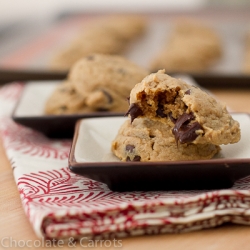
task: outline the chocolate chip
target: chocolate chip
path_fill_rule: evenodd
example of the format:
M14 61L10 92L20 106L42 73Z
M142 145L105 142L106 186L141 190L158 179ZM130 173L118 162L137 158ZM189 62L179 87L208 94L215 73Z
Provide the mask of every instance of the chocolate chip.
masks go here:
M130 158L128 155L126 159L127 162L132 160Z
M191 93L191 89L188 89L185 93L186 95L190 95Z
M132 161L140 161L141 159L141 157L137 155L136 154ZM131 161L130 157L128 155L126 159L127 162Z
M121 68L120 67L117 71L122 74L126 74L126 73L125 69Z
M193 114L194 113L188 113L190 114L185 113L182 115L176 120L175 125L172 131L173 135L174 134L176 142L180 141L180 143L190 143L196 139L198 135L196 134L196 130L198 130L202 129L202 126L197 122L195 122L191 124L189 123L195 118Z
M102 89L101 90L107 98L108 99L108 103L112 103L113 102L113 98L112 97L106 90Z
M141 157L137 155L136 154L133 160L134 161L140 161L141 159Z
M67 110L67 106L61 106L60 109L63 110Z
M168 117L168 115L164 113L164 106L162 104L158 104L158 109L156 111L157 116L159 116L163 118Z
M90 55L85 57L87 60L94 60L94 56L93 55Z
M134 145L129 144L127 145L126 146L125 150L131 153L132 153L135 147Z
M183 128L179 131L179 139L180 143L190 143L194 141L198 136L196 133L196 130L198 130L202 129L202 126L197 122L190 124Z
M137 104L133 103L131 104L129 109L125 115L126 117L129 113L131 117L131 122L132 124L133 120L139 116L142 116L143 115L143 111L141 109Z
M186 123L188 123L195 118L193 114L194 113L188 113L190 114L185 113L181 115L176 121L175 125L173 129L173 133L176 134L174 133L178 133L179 130L184 123L188 124Z

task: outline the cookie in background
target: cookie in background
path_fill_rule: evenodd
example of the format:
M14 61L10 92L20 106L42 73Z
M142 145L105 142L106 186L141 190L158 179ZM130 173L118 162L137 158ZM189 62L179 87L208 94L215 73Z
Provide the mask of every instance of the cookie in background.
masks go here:
M105 111L126 112L128 104L127 99L132 88L146 76L149 72L143 68L120 56L97 54L93 54L83 58L75 63L70 70L67 79L61 84L57 88L47 101L45 109L45 113L50 114L66 114L81 113L101 111Z
M68 44L54 55L50 62L50 68L54 70L68 70L75 62L83 57L93 53L110 54L120 54L124 52L129 44L138 37L143 34L146 29L146 19L140 16L132 15L115 15L111 16L107 16L95 19L89 23L88 27L80 31L78 35Z
M167 73L185 72L187 73L200 72L204 72L208 70L222 55L222 47L220 39L218 34L213 29L197 20L185 19L181 19L175 23L174 27L170 35L165 44L161 49L158 55L152 60L151 67L152 71L156 71L159 69L165 69Z

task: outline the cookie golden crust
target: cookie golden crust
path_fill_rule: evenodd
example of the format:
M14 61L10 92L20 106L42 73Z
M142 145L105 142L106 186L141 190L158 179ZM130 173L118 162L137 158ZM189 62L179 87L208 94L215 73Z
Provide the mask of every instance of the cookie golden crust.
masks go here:
M220 40L218 36L214 30L196 22L187 20L178 23L169 38L165 45L160 52L152 62L151 66L152 70L156 70L163 68L168 72L201 72L206 70L221 57L222 53L222 49Z
M112 151L121 161L174 161L197 160L203 160L212 158L215 154L219 152L220 147L212 144L177 144L173 135L171 126L158 121L150 120L146 118L137 119L132 123L128 120L122 125L116 137L112 143Z
M238 122L234 120L227 110L226 107L218 102L211 96L197 87L189 85L182 80L171 77L161 70L146 77L131 90L130 97L130 107L127 114L130 114L131 122L139 118L148 118L162 123L172 128L172 133L174 134L175 138L178 143L207 144L221 145L222 144L237 143L240 139L240 127Z
M130 93L131 89L147 75L148 71L140 67L128 60L122 57L97 54L93 54L77 62L70 70L68 78L72 85L76 90L85 100L88 107L96 109L105 109L119 111L126 111L127 107L127 99Z

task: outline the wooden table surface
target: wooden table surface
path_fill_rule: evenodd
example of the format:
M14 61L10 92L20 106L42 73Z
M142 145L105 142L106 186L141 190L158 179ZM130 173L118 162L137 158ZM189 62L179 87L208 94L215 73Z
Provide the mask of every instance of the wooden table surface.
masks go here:
M170 250L183 249L187 250L204 249L202 250L210 249L214 250L219 249L242 249L250 249L250 227L228 224L217 228L212 229L180 234L170 234L151 236L144 236L122 239L122 245L121 249L172 249ZM0 192L0 249L15 249L13 241L20 242L36 242L37 244L38 239L34 233L32 228L24 213L14 179L12 171L1 142L0 143L0 181L1 185ZM218 98L229 106L232 110L242 112L250 112L250 90L211 90ZM79 243L74 246L68 246L67 244L51 248L66 249L81 249L86 248L86 245L80 245ZM10 242L6 239L12 240L13 246L12 248L4 246ZM92 249L101 249L106 248L97 244L97 248L93 247ZM20 249L32 249L28 247L23 247ZM42 247L38 247L35 249L45 249ZM114 247L110 247L107 249L115 249Z

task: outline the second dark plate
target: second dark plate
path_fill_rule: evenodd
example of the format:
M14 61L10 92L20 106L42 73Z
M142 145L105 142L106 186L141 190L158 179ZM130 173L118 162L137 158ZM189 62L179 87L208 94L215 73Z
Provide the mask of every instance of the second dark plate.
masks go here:
M112 116L119 116L124 115L124 113L110 112L96 112L80 114L56 115L47 115L44 113L44 109L46 101L52 92L59 83L60 85L60 81L34 81L26 83L22 94L16 106L12 115L12 119L16 122L20 124L31 128L41 132L47 136L51 138L72 138L74 133L75 124L78 119L83 118L99 117Z
M207 160L185 161L169 161L147 162L122 162L111 153L111 144L121 126L128 118L120 117L108 117L81 119L77 124L69 159L69 167L72 172L107 184L110 189L114 191L124 191L175 190L210 189L220 189L232 187L235 181L250 174L250 145L249 134L250 118L249 114L243 113L233 113L232 115L235 120L239 121L242 135L241 139L238 143L227 145L222 145L220 153L216 155L213 159Z

